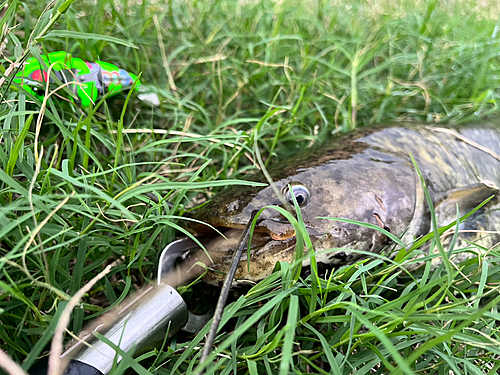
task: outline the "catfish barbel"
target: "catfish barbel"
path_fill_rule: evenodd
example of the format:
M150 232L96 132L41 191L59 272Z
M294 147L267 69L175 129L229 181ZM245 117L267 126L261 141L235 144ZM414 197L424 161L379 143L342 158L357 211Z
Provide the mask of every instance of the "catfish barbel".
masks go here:
M430 231L431 220L421 181L409 157L411 152L424 178L435 206L439 227L456 221L456 203L459 207L461 215L474 208L490 196L494 195L477 224L481 230L500 231L500 213L491 209L500 207L498 203L500 180L500 125L488 124L440 127L403 122L381 127L369 128L338 137L327 143L289 159L274 164L268 170L281 197L277 196L273 187L235 187L227 189L214 197L199 213L198 218L220 229L229 228L234 229L225 232L230 241L220 239L208 246L217 254L216 269L225 272L229 266L234 246L254 211L270 205L283 206L283 198L292 203L291 193L295 196L315 250L338 249L317 256L317 261L328 266L337 266L352 263L365 256L348 250L359 250L377 254L390 243L388 237L378 231L353 224L325 219L324 217L350 219L378 225L408 243ZM257 281L271 274L276 261L292 261L296 241L294 229L287 219L274 209L266 209L259 217L252 243L250 271L244 253L235 278ZM219 284L223 276L213 272L206 281ZM260 173L253 178L257 181L267 182ZM499 237L490 234L490 244Z

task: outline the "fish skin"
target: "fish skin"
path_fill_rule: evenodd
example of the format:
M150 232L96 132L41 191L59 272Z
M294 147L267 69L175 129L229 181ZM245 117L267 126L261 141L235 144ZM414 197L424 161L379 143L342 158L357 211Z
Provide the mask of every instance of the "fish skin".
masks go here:
M363 256L347 250L352 249L378 253L390 242L387 237L378 231L343 222L322 219L319 217L331 217L357 220L381 226L387 230L407 243L429 231L431 226L430 216L420 180L408 154L413 155L426 183L435 206L440 226L456 220L456 202L462 215L492 195L497 196L490 205L497 204L500 181L500 125L489 124L452 126L429 126L406 122L365 129L339 137L311 150L306 151L295 158L275 163L268 170L279 193L290 184L301 183L310 191L310 202L300 209L305 225L316 251L335 248L347 249L317 256L317 261L332 266L352 263ZM244 255L235 278L257 281L269 275L277 261L292 261L295 241L293 228L277 210L267 209L260 216L256 231L268 236L252 252L249 271ZM284 206L271 186L266 187L233 187L218 194L199 212L198 217L216 227L243 229L254 211L270 205ZM218 254L229 253L219 259L214 268L225 272L229 266L234 246L222 247L218 244ZM499 215L493 215L487 229L500 229ZM206 282L218 284L224 277L214 273L206 278ZM258 173L251 180L265 182L263 175Z

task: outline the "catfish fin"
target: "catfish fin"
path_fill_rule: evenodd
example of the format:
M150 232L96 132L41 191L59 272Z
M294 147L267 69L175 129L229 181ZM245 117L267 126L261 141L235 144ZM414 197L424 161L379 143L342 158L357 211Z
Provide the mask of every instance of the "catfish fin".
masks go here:
M457 241L453 249L458 250L462 249L465 251L459 251L453 255L452 259L454 263L459 263L471 258L476 254L481 258L490 253L490 250L500 245L500 203L497 196L489 201L487 205L483 207L472 215L468 220L460 225L460 233L457 238ZM442 238L445 248L449 248L451 244L451 234L454 234L454 228L451 228L448 236L444 235Z
M485 230L489 232L488 237L483 246L490 248L496 247L500 242L500 203L497 198L495 203L494 201L492 205L488 204L489 208L485 215Z
M491 196L499 194L499 189L494 184L485 181L485 182L475 184L463 187L452 189L440 194L438 194L435 203L435 210L437 217L439 227L446 225L456 220L456 205L458 205L461 216L475 208L485 200Z

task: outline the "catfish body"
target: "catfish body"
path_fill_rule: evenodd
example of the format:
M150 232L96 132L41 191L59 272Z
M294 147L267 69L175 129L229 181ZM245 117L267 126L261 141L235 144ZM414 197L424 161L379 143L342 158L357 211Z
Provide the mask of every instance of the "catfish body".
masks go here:
M325 219L325 217L349 219L378 225L408 243L431 230L431 221L421 182L409 155L413 156L424 178L434 204L440 226L456 220L456 203L460 208L461 216L492 195L497 196L500 178L500 126L489 124L452 127L435 127L406 123L397 124L363 130L334 139L318 149L309 150L290 159L276 163L268 169L275 186L259 187L237 187L221 192L200 212L199 218L218 228L243 229L254 211L270 205L281 206L294 195L299 204L305 225L316 251L337 249L317 256L317 261L332 266L352 263L364 255L348 250L358 250L377 254L391 241L381 232L353 224ZM295 244L295 232L292 226L277 210L267 209L260 216L255 231L257 235L252 243L250 271L244 255L235 277L257 281L271 273L277 261L291 261ZM229 233L234 242L219 242L214 248L221 256L215 267L224 272L229 266L234 246L240 232L234 231ZM484 229L500 230L500 215L495 212L484 219ZM209 282L219 282L222 276L214 274ZM266 182L262 175L255 175L254 180ZM489 206L496 204L496 197Z

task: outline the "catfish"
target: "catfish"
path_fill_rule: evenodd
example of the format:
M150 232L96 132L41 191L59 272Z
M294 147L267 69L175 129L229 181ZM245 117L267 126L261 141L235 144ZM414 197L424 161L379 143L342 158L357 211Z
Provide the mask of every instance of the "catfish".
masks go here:
M474 232L495 232L500 230L499 198L500 174L500 124L488 123L457 126L425 125L406 121L387 125L363 129L338 137L290 158L273 163L268 170L274 185L264 187L240 186L228 188L217 195L199 211L198 218L224 232L227 239L219 236L206 245L218 259L212 267L221 272L212 272L205 279L209 284L220 284L231 262L232 254L243 229L255 211L267 206L293 207L293 195L300 209L303 220L316 252L333 249L316 255L316 261L330 268L354 263L369 253L379 253L391 243L390 239L379 231L354 224L326 219L333 218L349 219L377 225L409 244L431 230L431 219L421 180L411 160L412 155L424 179L434 205L439 227L453 222L457 219L456 204L462 215L476 207L492 195L479 220L464 229ZM272 273L277 261L292 261L296 242L295 230L286 218L275 209L266 208L258 219L251 246L250 265L248 270L246 254L241 259L235 278L239 280L259 281ZM489 247L499 240L498 234L485 233ZM268 182L261 172L252 177L253 181Z

